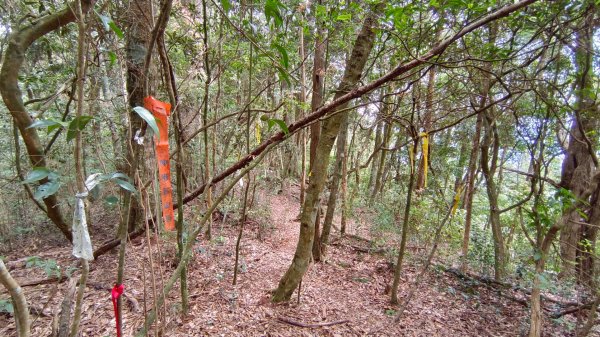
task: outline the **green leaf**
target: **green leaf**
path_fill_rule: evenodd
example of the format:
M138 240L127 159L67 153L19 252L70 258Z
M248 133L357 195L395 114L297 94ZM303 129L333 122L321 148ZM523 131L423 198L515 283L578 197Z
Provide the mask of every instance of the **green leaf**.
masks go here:
M223 8L224 11L227 12L231 9L231 2L230 4L229 0L221 0L221 4Z
M118 202L118 198L115 196L109 196L105 198L105 201L107 205L112 206L116 205Z
M317 4L316 7L315 16L320 19L323 19L327 17L327 8L323 5Z
M45 167L34 167L32 171L28 174L26 178L22 183L32 183L43 179L47 177L48 177L51 172L50 170Z
M69 141L75 138L78 132L84 129L85 127L93 117L91 116L83 115L85 116L79 116L73 119L69 124L67 134L67 141Z
M119 179L114 179L115 184L116 183L122 188L132 193L137 194L137 191L134 185L127 181Z
M110 30L110 27L109 22L113 20L110 17L96 13L101 21L106 31Z
M126 174L119 172L115 172L103 176L106 180L117 179L130 180L130 179Z
M154 117L148 110L142 107L138 106L133 108L134 111L143 119L147 122L147 123L152 129L157 137L159 137L159 131L156 119Z
M51 131L60 126L67 127L69 123L54 119L46 119L44 120L38 120L32 123L31 125L27 127L27 129L32 128L41 128L48 127L48 131Z
M460 9L464 8L465 4L463 0L448 0L447 2L447 6L451 9Z
M273 18L276 26L278 27L282 26L283 22L283 19L280 13L279 9L280 7L284 7L282 3L277 0L267 0L265 4L264 12L268 23L270 22L271 18Z
M108 51L108 55L110 60L110 64L111 66L115 64L117 60L117 56L115 52L111 51Z
M36 267L42 264L42 259L38 256L28 256L30 257L26 257L26 268Z
M281 130L287 135L289 132L289 130L286 124L283 120L279 119L270 119L267 121L268 125L268 130L269 132L274 125L278 125Z
M285 69L288 69L289 67L289 57L287 52L285 48L280 45L276 43L272 43L271 46L277 50L280 54L281 55L281 59L280 62Z
M109 25L110 27L117 36L118 38L122 39L124 38L124 34L121 29L117 26L115 22L111 20L109 23Z
M39 200L45 199L46 198L56 193L58 190L60 186L60 182L57 180L51 180L39 186L36 190L34 194L34 197Z
M289 77L285 70L279 67L277 67L279 80L281 81L285 81L289 87L290 85L291 87L291 82Z
M103 175L100 177L101 181L106 181L111 180L113 181L117 184L124 189L133 193L137 193L135 186L131 183L131 179L125 174L120 172L115 172ZM108 198L104 200L106 201L110 204Z
M350 13L346 13L348 14L341 14L336 17L336 21L347 21L351 20L352 16Z
M13 305L11 301L7 299L4 299L0 300L0 312L10 313L10 314L14 313L14 309Z
M112 30L117 36L118 38L123 39L124 35L122 31L110 17L96 13L101 21L106 31Z

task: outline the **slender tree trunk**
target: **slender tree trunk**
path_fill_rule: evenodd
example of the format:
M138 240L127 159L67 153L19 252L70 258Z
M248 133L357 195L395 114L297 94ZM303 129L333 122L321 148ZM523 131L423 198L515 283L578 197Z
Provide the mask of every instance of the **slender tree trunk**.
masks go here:
M404 258L407 239L408 235L411 203L413 191L415 183L415 178L416 172L415 172L414 163L410 168L409 184L408 184L406 201L403 219L401 241L397 261L394 272L394 277L391 292L391 304L399 304L397 295L399 286L403 260ZM418 145L418 139L414 139L412 146L412 153L416 153Z
M466 212L461 254L461 270L465 273L467 266L467 261L469 244L472 218L473 208L472 210L475 181L477 167L477 161L479 153L479 146L482 122L483 118L481 112L477 117L474 134L473 135L471 152L469 160L465 193L464 202Z
M313 65L312 86L311 111L316 111L323 103L325 68L325 47L324 38L325 32L324 27L324 23L317 19L317 30L315 38L315 49ZM316 153L320 139L321 127L321 122L316 122L310 126L310 145L309 168L309 176L314 173ZM316 262L321 261L321 251L320 226L321 211L320 202L318 202L317 211L315 218L315 224L314 237L312 251L313 257ZM318 1L319 6L323 1ZM320 194L318 198L320 201Z
M375 181L374 186L372 190L370 199L371 203L372 203L382 185L382 181L384 173L385 168L385 164L388 153L384 148L388 148L391 135L391 124L384 121L383 132L383 137L380 150L377 172Z
M81 3L77 3L78 42L77 55L77 87L76 85L77 99L76 118L81 118L84 110L84 97L85 81L87 66L86 67L87 55L87 42L86 35L87 27L85 21L85 16L81 7ZM80 258L81 266L81 274L77 294L74 313L69 337L76 337L79 333L79 327L81 320L81 315L83 298L85 291L87 279L89 272L89 265L86 258ZM75 137L74 158L77 193L77 199L82 195L87 195L88 191L85 182L85 176L83 162L83 152L84 148L83 144L82 131L78 131ZM84 220L86 215L86 209L82 209ZM75 240L81 239L76 237Z
M378 172L378 166L382 153L381 149L382 145L382 136L384 124L382 120L382 115L381 112L378 116L378 121L375 127L375 138L373 150L373 156L371 162L371 167L369 176L369 180L367 189L367 193L371 194L374 189L376 177Z
M209 33L207 25L208 19L206 5L206 0L202 0L203 14L203 28L204 60L204 64L206 75L206 79L204 85L204 96L203 100L204 104L202 118L202 123L205 128L208 123L209 97L209 89L211 82L211 70L209 62ZM209 135L209 128L206 128L203 134L204 148L204 167L205 165L204 180L207 181L210 179L211 172L210 168ZM208 187L206 195L206 207L210 209L212 202L212 188ZM210 215L206 233L207 240L211 240L212 234L212 217Z
M485 130L481 147L481 166L484 177L486 181L486 188L490 209L490 222L494 246L494 274L495 280L500 281L505 275L506 258L504 240L500 219L500 212L498 199L499 189L494 176L497 169L499 149L499 137L493 115L493 111L485 111L483 120L484 130ZM490 159L490 147L492 152Z
M333 115L323 122L320 142L316 154L305 201L303 205L300 219L301 225L299 239L292 263L287 271L280 281L278 287L273 294L272 301L277 302L289 300L307 269L311 254L315 228L314 223L317 213L319 196L324 187L327 176L330 152L341 127L343 116L348 113L344 111ZM351 91L359 80L374 43L375 32L373 28L376 22L376 16L382 6L377 5L377 10L367 15L361 30L355 42L351 56L347 61L345 72L336 94L335 99ZM348 106L348 102L340 105L337 110L343 110Z
M248 196L251 183L252 185L251 171L246 176L246 184L244 188L243 202L240 220L240 227L236 242L235 251L234 273L233 277L232 284L236 286L238 276L241 242L246 221L247 221L248 203ZM246 100L247 101L246 108L246 128L245 137L246 153L250 153L250 133L251 111L252 84L254 65L253 56L254 47L251 42L249 48L250 54L248 72L248 88ZM253 24L254 14L253 8L249 5L249 21L251 26Z
M348 135L348 128L349 126L347 121L345 128L340 134L340 138L345 140L344 143L344 149L343 156L341 162L341 180L340 185L341 202L340 209L341 207L340 233L342 236L346 234L347 224L347 213L348 209L347 200L347 190L348 168L348 156L349 150L346 144Z
M337 202L340 182L343 172L343 163L345 159L348 128L348 115L345 115L341 123L341 128L336 143L336 151L337 155L334 167L334 171L330 189L330 193L327 205L327 209L323 224L323 228L321 237L322 253L325 255L330 233L336 206Z
M433 108L433 100L435 85L435 78L436 68L434 65L429 71L428 77L427 90L425 102L425 113L423 117L423 125L422 125L424 132L428 133L431 129L433 124L433 117L434 113ZM425 170L425 166L430 164L425 162L425 158L422 156L419 162L419 166L418 171L417 180L415 188L417 191L421 191L425 189L426 183ZM430 148L434 138L433 137L428 135L428 142Z
M306 85L305 81L306 75L305 59L304 42L304 29L300 26L298 31L299 37L299 56L301 61L300 70L300 96L298 100L301 106L306 102ZM298 140L302 143L300 144L301 158L300 190L300 204L302 205L304 202L306 186L306 130L299 131ZM299 111L302 110L298 107Z
M0 282L10 294L14 309L14 315L16 322L18 334L19 337L26 337L30 336L30 327L31 323L27 301L21 287L19 285L10 274L3 261L0 258Z

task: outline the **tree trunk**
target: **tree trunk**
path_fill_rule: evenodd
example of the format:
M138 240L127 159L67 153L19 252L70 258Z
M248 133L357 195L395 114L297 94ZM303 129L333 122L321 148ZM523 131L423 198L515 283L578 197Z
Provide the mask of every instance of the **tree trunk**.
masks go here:
M466 212L465 219L464 233L463 238L461 254L461 271L466 272L468 251L472 218L472 210L475 181L477 166L477 162L479 151L479 146L482 122L483 118L481 112L477 117L475 132L473 136L473 143L469 160L465 193L464 202Z
M371 194L374 188L375 184L376 177L378 172L378 166L380 159L379 159L382 153L381 149L382 143L382 136L384 124L382 120L381 113L379 113L377 117L378 121L375 127L376 132L375 134L375 138L371 163L371 167L369 176L369 180L367 189L367 193Z
M22 101L22 93L18 83L20 71L29 47L39 38L76 20L74 9L78 7L71 2L66 8L56 13L45 16L39 19L35 23L14 31L9 37L8 45L0 72L0 93L7 108L14 120L24 141L32 167L46 167L47 163L43 146L37 133L37 129L28 127L34 122ZM63 215L56 195L51 195L43 200L47 210L47 215L69 241L73 241L70 228ZM96 1L88 0L81 2L82 13L87 13ZM45 178L40 181L41 185L49 181Z
M315 51L312 78L312 88L311 111L316 111L323 103L325 68L325 62L324 23L317 20L317 30L315 40ZM321 122L316 122L310 126L310 146L309 169L309 176L314 173L316 154L318 145L320 140L321 126ZM317 214L315 218L315 226L312 252L314 260L318 262L321 260L321 246L320 231L319 227L320 223L320 215L321 211L320 202L318 202L317 210ZM318 4L322 3L319 0ZM319 201L321 196L318 197Z
M332 181L330 189L330 193L327 205L327 209L323 224L321 239L321 250L324 255L326 252L326 246L327 246L331 228L337 202L340 182L343 172L343 163L345 158L348 127L348 116L346 113L341 123L341 129L339 133L339 137L337 138L336 151L337 155L335 165Z
M30 334L30 328L31 322L29 312L29 308L24 293L19 285L10 274L3 261L0 258L0 282L6 289L10 295L14 309L14 313L18 334L19 337L28 337Z
M494 246L494 276L495 280L499 281L504 277L505 273L506 256L504 242L500 219L500 212L498 199L499 191L495 178L495 173L497 169L499 149L499 137L493 115L493 111L487 110L484 114L483 120L484 132L483 141L481 147L481 167L486 183L486 190L488 197L489 204L490 222ZM490 157L490 147L492 152Z
M409 221L412 195L414 188L416 171L413 164L409 167L410 171L409 182L407 190L407 194L402 226L402 232L401 241L396 264L391 292L391 298L390 302L393 304L399 304L397 294L400 281L400 278L405 251L409 227ZM414 139L412 145L412 153L416 153L418 144L418 139Z
M590 131L597 130L600 124L596 109L595 94L593 87L593 79L594 75L592 61L594 51L593 47L594 19L594 8L590 7L577 36L576 41L575 60L577 72L577 80L575 94L575 114L570 132L569 143L563 164L560 185L572 191L577 199L588 187L594 164L591 154L595 149L589 147L597 142L597 135L590 139L587 135ZM595 241L597 227L588 226L585 230L580 223L587 222L576 210L571 212L568 223L560 233L560 250L563 263L562 267L561 276L575 275L575 265L580 262L581 257L578 261L578 249L581 249L580 242L585 231L585 236ZM600 220L595 215L595 221ZM580 270L581 264L576 267Z
M342 119L348 112L344 111L333 115L323 122L320 141L317 148L311 176L300 218L301 225L299 239L292 263L283 277L273 295L272 300L278 302L289 300L306 271L310 259L314 236L314 222L317 215L319 196L325 184L330 153L341 126ZM377 11L372 12L366 17L361 30L356 40L350 57L347 61L345 72L334 99L338 98L351 91L359 80L374 43L375 32L373 28L376 22L376 14L382 6L377 6ZM343 110L348 106L348 102L340 105L337 110Z
M423 117L423 122L422 127L424 132L428 133L432 127L432 121L434 112L433 109L433 99L435 84L435 66L429 70L427 88L426 98L425 103L425 113ZM426 185L425 166L430 164L425 162L425 158L422 156L420 160L419 165L417 179L415 187L416 191L423 191ZM428 135L430 148L433 140L432 135ZM438 33L439 36L439 30Z
M348 136L348 128L349 126L347 122L345 127L340 134L340 138L345 139L344 146L344 151L341 166L341 178L340 187L341 199L340 206L341 210L340 229L340 233L342 236L346 234L347 224L347 193L348 159L348 154L349 150L346 144Z
M377 166L375 180L373 187L371 191L370 199L370 203L372 203L376 195L380 189L382 184L382 179L384 171L386 158L389 153L383 149L388 147L391 136L391 123L387 122L387 116L389 113L389 103L387 99L385 99L383 104L384 104L380 118L382 118L382 138L381 143L379 147L379 157L377 161Z
M126 86L128 94L129 102L129 107L143 106L143 99L148 94L147 89L144 84L149 73L144 73L146 56L151 37L152 23L145 19L139 18L149 18L152 12L152 6L150 1L146 0L133 0L128 8L125 20L127 24L126 35L126 48L127 70ZM129 109L129 126L126 145L126 150L127 158L122 169L130 177L135 180L135 174L138 167L135 159L143 149L134 139L137 131L142 129L142 119L131 109ZM131 193L126 193L124 205L129 215L127 222L129 231L132 231L141 215L141 210L137 199L131 197Z
M299 148L301 160L300 187L300 204L302 205L304 201L306 185L306 131L302 129L297 136L297 143L299 143ZM304 30L300 26L298 31L299 37L299 54L301 62L300 69L300 87L301 85L298 101L302 107L306 101L306 90L305 79L306 75L304 43ZM297 116L302 116L302 108L297 107Z
M543 318L541 296L540 277L543 272L543 264L540 260L536 264L534 280L532 287L531 296L531 307L530 328L529 337L540 337L542 333Z

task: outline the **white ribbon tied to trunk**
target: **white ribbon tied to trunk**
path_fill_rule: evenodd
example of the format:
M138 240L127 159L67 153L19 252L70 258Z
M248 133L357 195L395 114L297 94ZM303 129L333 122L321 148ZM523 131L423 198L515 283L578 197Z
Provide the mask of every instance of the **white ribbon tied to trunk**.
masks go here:
M88 230L85 211L85 200L92 189L101 182L101 173L96 173L89 176L88 177L85 182L85 186L86 190L76 194L76 204L73 217L72 229L73 239L73 251L72 253L75 257L84 259L90 261L94 260L92 245Z

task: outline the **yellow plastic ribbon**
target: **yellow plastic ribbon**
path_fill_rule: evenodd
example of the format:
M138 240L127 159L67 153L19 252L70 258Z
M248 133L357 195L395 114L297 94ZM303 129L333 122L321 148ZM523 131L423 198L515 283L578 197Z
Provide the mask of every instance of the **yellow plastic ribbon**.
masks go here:
M451 215L454 216L458 207L460 200L461 195L463 187L462 185L459 185L457 189L456 193L454 197L454 201L451 212Z
M255 137L258 144L262 143L261 142L261 128L260 123L257 122L255 125Z
M427 187L427 183L428 165L428 160L429 142L428 135L426 132L422 132L419 137L422 137L422 149L423 153L424 169L424 188Z

